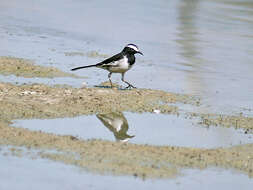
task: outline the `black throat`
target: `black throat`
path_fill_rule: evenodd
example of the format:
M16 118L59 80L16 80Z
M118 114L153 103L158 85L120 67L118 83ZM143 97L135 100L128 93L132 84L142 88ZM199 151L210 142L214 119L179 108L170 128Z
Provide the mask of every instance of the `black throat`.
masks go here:
M134 54L126 54L129 64L132 65L135 63L135 58Z

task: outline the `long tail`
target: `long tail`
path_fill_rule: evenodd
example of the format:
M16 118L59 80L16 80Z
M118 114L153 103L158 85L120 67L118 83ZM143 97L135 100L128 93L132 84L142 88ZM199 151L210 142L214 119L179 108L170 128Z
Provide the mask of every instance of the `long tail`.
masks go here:
M94 67L98 65L96 64L92 65L85 66L79 67L77 67L70 70L73 71L85 68Z

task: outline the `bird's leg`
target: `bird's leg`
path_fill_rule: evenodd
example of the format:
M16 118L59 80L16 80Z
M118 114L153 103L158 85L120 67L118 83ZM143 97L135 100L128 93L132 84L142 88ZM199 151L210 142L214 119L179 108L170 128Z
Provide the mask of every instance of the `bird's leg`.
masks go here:
M111 71L108 75L108 78L110 82L111 86L112 89L113 87L111 79L111 73L112 75Z
M122 73L122 77L121 80L125 83L129 85L126 87L126 89L131 87L132 88L137 88L135 87L131 84L128 82L124 80L124 73Z

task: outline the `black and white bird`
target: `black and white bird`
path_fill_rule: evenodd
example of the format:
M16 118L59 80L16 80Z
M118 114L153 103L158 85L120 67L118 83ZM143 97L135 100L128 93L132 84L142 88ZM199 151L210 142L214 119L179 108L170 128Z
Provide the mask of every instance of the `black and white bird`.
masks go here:
M107 128L113 133L116 140L116 141L125 142L129 141L132 138L136 136L127 134L129 127L127 120L124 116L122 112L110 112L112 113L98 114L96 115L99 120L103 123L106 128Z
M138 54L136 53L143 55L143 53L138 49L137 45L133 44L127 44L121 52L99 63L92 65L84 66L71 69L73 71L80 69L92 67L96 67L104 69L108 71L109 71L108 77L112 88L111 74L114 73L121 73L122 77L121 78L122 81L128 85L126 88L132 87L130 88L137 88L128 82L124 80L124 76L127 70L128 71L134 65L135 61L135 54Z

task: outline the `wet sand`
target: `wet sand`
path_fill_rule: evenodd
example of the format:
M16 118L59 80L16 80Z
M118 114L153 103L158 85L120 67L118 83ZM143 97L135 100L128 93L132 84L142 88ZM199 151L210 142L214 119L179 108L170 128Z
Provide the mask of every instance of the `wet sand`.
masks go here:
M5 75L14 75L20 77L30 78L35 77L46 78L61 77L65 77L82 78L78 76L77 75L64 72L59 70L59 69L52 67L47 67L35 65L33 61L25 59L12 57L2 56L0 56L0 74Z
M191 148L171 146L159 146L128 144L112 142L100 140L84 140L71 136L63 136L39 132L30 131L26 129L10 127L12 120L17 119L73 117L75 116L102 113L110 111L149 112L154 112L154 110L160 110L162 114L179 114L177 103L189 104L197 106L201 103L199 99L189 95L170 93L161 90L141 89L126 90L114 88L112 89L103 87L91 88L79 88L55 86L49 86L40 84L26 85L15 85L7 83L0 83L0 141L1 145L12 145L18 147L9 150L15 155L22 156L22 151L19 147L40 150L37 156L78 166L87 170L99 173L111 173L117 175L129 175L138 176L144 178L169 178L180 174L180 169L185 168L198 168L203 169L209 167L233 168L246 173L251 177L253 176L253 144L242 145L226 148L207 149L199 148ZM252 118L241 116L199 114L186 113L191 116L202 118L203 126L208 125L215 125L218 127L228 127L243 128L250 133L252 132ZM31 67L31 63L22 59L22 67ZM9 67L8 73L15 74L17 67ZM36 67L39 73L44 71L44 68ZM8 58L7 60L16 62L17 58ZM22 69L19 74L24 76L26 71ZM55 150L60 152L49 153L47 150ZM49 77L54 77L54 71L52 73Z
M1 141L1 145L13 145L42 150L38 153L38 157L46 158L78 166L90 171L101 173L111 173L117 175L131 175L152 178L167 178L180 174L180 168L198 168L202 169L210 167L232 168L246 173L252 178L253 161L252 144L231 147L229 148L206 149L194 148L189 148L170 146L160 146L140 145L119 143L100 140L90 140L84 141L72 136L62 136L38 132L32 132L26 129L19 129L8 126L5 122L1 122L0 133ZM18 148L10 150L19 156L22 156L22 150ZM44 150L56 150L61 152L59 153L44 153Z

